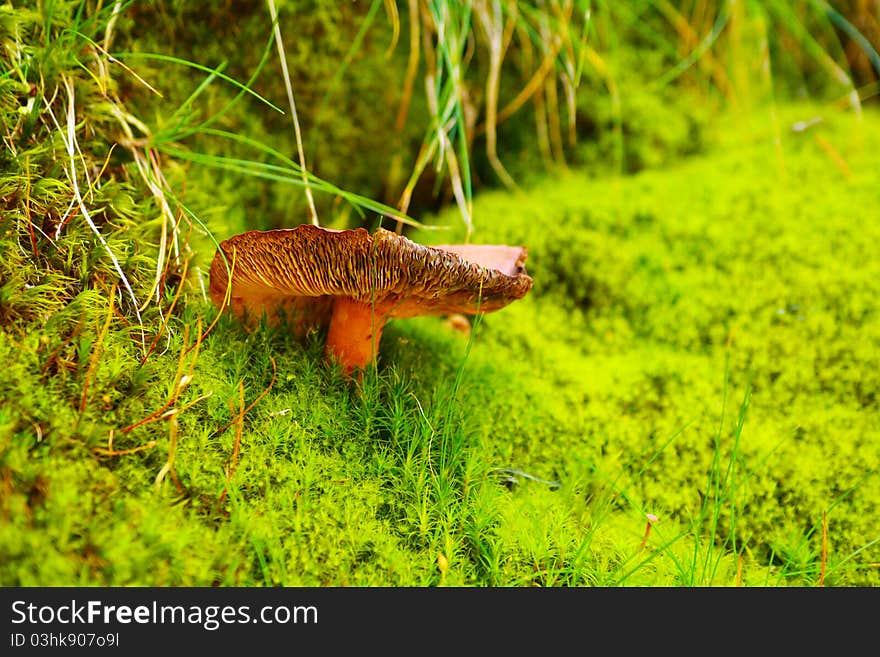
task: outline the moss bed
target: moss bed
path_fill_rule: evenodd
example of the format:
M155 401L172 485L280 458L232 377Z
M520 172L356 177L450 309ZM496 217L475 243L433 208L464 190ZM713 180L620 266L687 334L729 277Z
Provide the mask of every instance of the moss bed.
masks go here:
M31 259L14 207L2 214L2 327L0 339L0 585L817 585L877 585L879 579L880 342L877 190L880 186L880 116L809 107L778 107L775 112L728 119L714 150L671 167L618 178L568 171L547 175L520 192L485 192L476 200L474 242L525 244L535 287L525 299L474 324L470 339L438 317L393 322L386 328L378 372L353 385L323 363L320 334L303 344L270 327L249 332L223 317L200 342L196 338L217 316L199 290L213 250L208 239L193 238L193 266L154 351L146 358L113 289L114 269L87 229L71 227L67 240ZM97 204L130 211L106 218L129 226L113 244L132 280L149 281L149 257L159 230L137 190L122 182L102 186ZM438 243L459 239L460 221L449 213L428 221L450 229L409 233L414 240ZM209 213L209 227L219 240L239 230L241 214ZM32 202L52 198L52 177L31 181ZM802 131L791 126L819 115L823 120Z

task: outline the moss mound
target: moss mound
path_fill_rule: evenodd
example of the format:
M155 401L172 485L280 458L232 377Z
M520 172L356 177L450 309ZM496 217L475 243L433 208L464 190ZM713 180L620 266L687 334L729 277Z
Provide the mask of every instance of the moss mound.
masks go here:
M821 548L823 514L827 514L828 539L852 557L843 568L877 562L877 535L871 510L877 504L878 446L877 394L878 272L869 254L878 232L869 201L876 188L877 114L870 113L861 120L809 107L785 109L777 123L744 126L740 118L721 130L753 132L755 141L723 143L718 152L672 169L618 179L586 180L581 173L563 175L521 196L484 195L478 204L479 240L530 245L529 271L536 279L533 303L512 306L503 317L488 317L486 332L502 347L493 354L513 385L503 393L506 411L492 415L490 434L510 437L502 453L529 468L563 479L595 467L594 476L617 472L624 463L634 479L627 493L660 516L689 517L712 495L711 465L721 459L730 496L719 513L719 525L751 553L770 565L791 558L805 569ZM876 582L876 567L864 567L841 578L848 582ZM520 431L523 408L537 433ZM823 120L804 132L800 128L818 115ZM773 135L782 130L782 141L774 147Z
M34 314L25 314L13 276L44 306L53 300L25 264L27 245L5 242L9 296L2 335L0 447L3 491L0 530L3 584L312 585L524 585L877 584L877 457L877 268L868 256L877 224L864 220L877 186L875 158L880 117L869 113L861 121L833 112L805 133L787 129L808 110L787 113L779 149L764 135L749 143L731 142L710 157L629 178L590 179L574 172L546 180L522 195L486 194L476 203L477 241L527 244L536 287L527 298L476 323L472 341L434 317L392 323L385 333L380 373L352 386L323 364L318 334L303 346L269 327L249 333L224 318L198 341L215 312L196 291L183 293L157 348L145 359L127 321L90 288ZM427 242L455 239L448 232L412 235ZM645 512L659 516L644 546ZM80 254L102 254L94 244Z

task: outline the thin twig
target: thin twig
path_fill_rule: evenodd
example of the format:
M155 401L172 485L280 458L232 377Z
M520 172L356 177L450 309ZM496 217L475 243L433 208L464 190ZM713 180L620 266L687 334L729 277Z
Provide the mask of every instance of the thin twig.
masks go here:
M172 409L168 411L177 401L184 388L191 382L195 364L198 358L199 348L201 344L201 319L197 321L195 343L190 348L182 349L179 357L176 371L173 379L176 383L167 400L161 407L140 420L119 430L127 433L140 426L168 417L172 410L175 414L179 409ZM190 363L189 374L183 375L185 357L194 347L196 351ZM183 346L187 343L189 335L189 325L185 325L182 341Z
M181 279L176 292L168 309L158 332L148 348L146 353L140 362L140 366L144 364L155 349L159 341L167 328L169 322L174 309L177 303L183 288L183 284L186 279L189 261L187 259L184 263L180 279Z
M247 414L271 389L275 382L277 374L277 366L275 360L270 356L269 358L273 366L273 375L268 385L248 407L243 410L243 414ZM217 431L217 435L221 434L233 424L237 420L232 420Z
M114 313L114 304L116 292L116 285L114 284L109 297L107 316L94 345L90 362L85 378L79 409L80 416L84 412L88 399L88 392L91 380L94 376L101 353L103 351L102 346L108 332Z
M28 154L25 157L25 169L26 175L25 182L26 186L24 198L25 200L25 216L28 228L32 252L35 260L39 258L39 254L37 248L35 231L30 209L31 195L30 164Z
M112 33L121 10L122 0L117 0L115 1L111 16L107 23L105 30L103 48L105 52L109 50L112 37Z
M156 170L146 162L144 156L135 147L131 151L139 173L158 203L161 210L162 223L159 244L159 251L156 261L156 272L151 287L150 292L141 309L142 310L148 305L155 292L157 303L161 297L159 289L166 256L168 237L168 226L169 218L173 222L174 218L164 192L153 179L151 173ZM173 225L172 231L175 237L176 245L176 226Z
M401 101L395 123L395 129L397 133L401 133L405 124L411 100L415 77L417 73L420 59L420 49L419 45L420 37L420 21L418 0L408 0L409 6L410 46L405 80L401 97Z
M96 447L92 448L94 452L103 456L115 457L129 455L150 449L156 446L157 440L151 440L144 444L133 448L118 450L113 447L113 442L115 431L111 429L108 436L108 448ZM79 441L70 440L79 444L84 444Z
M237 250L233 247L232 261L228 270L227 284L223 300L213 321L204 332L200 336L198 340L194 345L187 349L185 353L187 353L198 344L202 342L218 323L223 314L223 311L230 305L232 280L236 262ZM200 321L198 326L201 327Z
M319 225L317 213L310 185L308 181L306 161L303 146L301 131L294 98L293 88L288 69L277 12L274 0L267 0L273 27L289 103L291 109L298 153L302 170L302 178L308 202L311 222L315 226Z
M170 417L169 426L169 450L166 462L155 478L154 485L156 489L160 488L162 482L167 474L172 471L176 454L178 429L177 416L176 414Z
M561 41L555 38L551 43L551 50L547 52L541 64L520 92L497 113L496 124L500 124L512 115L537 92L542 89L545 79L554 68L556 58ZM475 131L477 135L486 131L486 124L477 127Z
M518 187L501 162L497 152L497 113L501 66L504 53L504 40L506 32L511 28L505 29L500 0L493 0L491 10L486 2L481 2L475 5L475 11L483 26L489 46L489 70L486 82L486 153L492 167L504 185L509 188L514 189Z
M243 380L239 382L239 401L240 413L235 420L237 427L230 464L227 471L226 484L217 502L218 507L221 505L225 498L237 465L240 449L241 440L243 432L244 417L247 411L244 406L244 386Z
M384 5L388 18L392 25L392 37L391 42L385 54L386 58L390 58L395 48L398 41L400 29L399 16L396 0L384 0Z

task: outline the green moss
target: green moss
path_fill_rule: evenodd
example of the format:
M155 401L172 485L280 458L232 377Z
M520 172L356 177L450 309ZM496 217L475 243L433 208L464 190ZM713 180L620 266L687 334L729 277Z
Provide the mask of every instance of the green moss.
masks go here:
M591 166L538 179L525 192L482 193L474 207L475 241L526 244L535 287L528 297L475 323L472 342L434 317L391 323L384 334L379 370L357 384L342 379L323 360L320 333L299 344L282 330L261 327L249 333L214 309L204 296L205 265L214 253L213 237L196 221L153 291L162 227L159 204L125 147L109 150L122 137L112 112L135 106L161 130L201 80L135 57L137 72L166 91L168 107L126 76L116 89L122 100L105 97L88 50L71 29L100 38L100 26L55 3L57 17L1 13L0 38L47 44L27 66L4 51L0 104L4 128L0 238L0 585L799 585L866 585L877 584L878 340L875 197L879 118L868 110L862 120L827 109L776 106L776 121L735 115L719 125L712 155L630 177L599 176ZM164 158L160 169L175 190L219 238L249 228L300 222L289 188L233 176L219 176ZM218 66L247 81L263 51L238 59L228 49L241 41L265 43L265 21L200 23L188 5L167 3L153 33L124 45L151 51L161 41L192 45L191 59ZM338 182L370 180L384 137L362 129L376 97L388 108L375 77L351 79L344 74L346 111L332 114L316 139L326 146L345 143L340 160L318 158L318 168ZM624 170L671 163L704 128L651 98L637 97L631 85L622 117L629 136L656 133L659 141L633 139ZM312 32L327 31L324 56L291 42L295 70L312 74L299 97L313 107L359 22L324 3L298 19ZM75 78L80 171L105 172L87 191L90 217L106 245L78 213L60 132L20 76L64 110L65 77ZM292 151L286 120L247 98L217 122ZM199 121L222 109L238 91L211 84L189 106ZM449 213L437 219L452 230L412 234L422 242L460 240L460 220ZM124 42L154 8L136 4L120 20L118 38ZM597 107L598 157L618 145L605 139L616 117ZM386 44L380 29L359 52L376 71ZM819 112L825 120L802 133L788 127ZM260 77L258 89L272 99L282 87ZM656 131L647 120L658 114L677 120ZM113 253L139 304L122 289ZM197 140L195 146L223 153L224 144ZM828 555L822 555L823 515L827 520ZM659 516L645 541L647 512Z
M2 433L4 584L399 584L630 585L815 583L820 575L822 513L828 517L827 584L874 584L877 457L876 364L877 315L872 301L878 277L862 254L875 226L860 219L875 186L870 164L878 117L868 114L863 125L833 115L814 133L787 135L783 146L785 169L771 186L765 173L780 164L762 140L672 169L627 179L590 180L572 173L518 196L486 195L476 205L480 242L528 243L535 288L526 299L480 321L473 346L434 317L392 323L383 338L381 376L358 391L338 379L322 364L320 335L303 347L276 330L248 333L224 319L204 341L186 391L177 402L175 476L154 481L168 458L172 429L168 417L127 432L119 430L159 410L173 389L186 326L213 313L196 295L186 297L168 343L137 368L137 342L116 322L105 338L83 412L79 410L95 343L107 309L98 298L84 298L51 323L77 335L3 332ZM241 408L240 381L246 406L271 389L244 418L235 472L228 478ZM822 139L847 155L849 178L828 161ZM118 451L153 445L129 456L99 456L113 428ZM647 511L660 516L647 548L639 551ZM444 575L436 565L441 552L449 565ZM849 139L862 139L860 149L845 147Z
M848 557L861 548L876 554L871 506L876 504L878 424L876 418L877 312L870 299L876 294L877 273L868 255L877 227L863 215L876 186L872 162L877 145L872 113L861 122L825 112L825 121L805 134L787 131L778 154L766 146L763 133L754 144L730 144L725 152L672 169L626 179L589 181L580 174L565 175L524 195L485 195L476 208L478 242L527 244L536 285L530 300L487 318L476 358L492 359L499 377L515 382L503 390L501 407L490 407L482 421L511 441L501 452L527 469L584 478L591 467L609 474L634 461L641 465L657 444L669 443L631 485L630 495L663 517L689 518L699 508L707 492L708 467L718 448L721 462L734 461L737 483L718 521L725 532L735 531L738 542L767 562L810 545L812 565L799 575L814 577L823 512L828 512L836 582L876 581L870 567L856 573ZM748 414L734 451L732 428L738 403L748 394ZM813 115L810 107L785 111L783 127ZM515 367L505 353L518 352Z

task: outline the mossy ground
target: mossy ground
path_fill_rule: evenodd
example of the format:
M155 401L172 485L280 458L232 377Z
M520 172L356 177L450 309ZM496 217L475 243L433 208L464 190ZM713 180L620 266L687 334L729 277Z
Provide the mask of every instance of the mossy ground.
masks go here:
M578 97L579 143L566 154L575 169L542 174L530 112L517 113L500 131L505 162L526 190L478 193L473 241L525 244L536 286L525 299L476 322L469 338L437 317L394 322L385 331L379 368L354 384L325 364L319 333L302 345L277 328L247 331L216 312L204 295L206 268L217 240L247 229L296 224L304 218L301 189L234 170L202 167L217 155L260 158L253 141L294 152L288 119L219 76L223 71L284 106L263 5L232 22L225 5L207 18L190 3L125 3L119 6L68 1L23 8L0 6L0 131L0 585L876 585L880 580L878 358L878 163L880 118L823 107L763 106L773 88L765 77L726 93L757 112L715 120L719 98L694 75L661 89L649 84L680 61L670 40L651 47L630 35L648 25L639 14L622 25L609 13L597 12L597 52ZM392 202L428 121L424 98L416 94L405 131L377 119L399 104L407 51L389 48L392 30L376 0L347 13L322 0L285 5L283 21L288 47L313 170L344 187ZM767 38L761 10L740 15L728 34L733 73L748 77L757 60L737 58L738 25ZM427 221L450 229L409 233L426 244L462 239L461 221L451 213ZM340 227L360 220L327 195L318 202L323 223ZM799 61L779 86L816 88L815 62ZM477 140L473 165L478 182L496 180ZM516 53L505 78L508 93L522 86ZM486 62L474 57L470 90L479 90ZM411 210L437 203L427 174L424 195ZM118 59L101 52L112 23ZM205 123L252 141L231 140L203 130ZM659 31L667 23L644 2L643 9ZM595 92L613 81L618 96ZM777 73L784 49L770 54Z
M600 177L572 171L549 176L520 193L485 193L475 202L476 242L526 244L535 287L525 299L477 322L470 339L435 317L393 322L384 333L379 370L352 384L322 362L320 334L303 346L276 328L247 332L225 317L199 342L216 313L194 283L182 293L156 348L145 361L136 331L109 305L110 265L105 291L83 290L69 304L55 303L25 265L27 248L4 237L4 329L0 334L0 583L7 585L799 585L877 585L880 430L880 340L877 200L880 117L867 109L862 120L829 109L777 108L778 120L731 118L729 136L711 153L668 168L628 177ZM452 230L411 234L422 242L454 241L459 221L447 215L436 220ZM68 268L75 275L77 258L102 260L100 249L65 245ZM219 239L239 228L214 216L210 227ZM818 113L824 121L800 133L790 125ZM195 264L212 256L209 246L196 242ZM21 302L23 293L47 305L34 310ZM645 542L646 512L659 516ZM5 235L15 232L14 216L5 214ZM156 226L131 226L154 239ZM126 267L135 272L138 253L130 252ZM72 233L85 245L89 232Z

